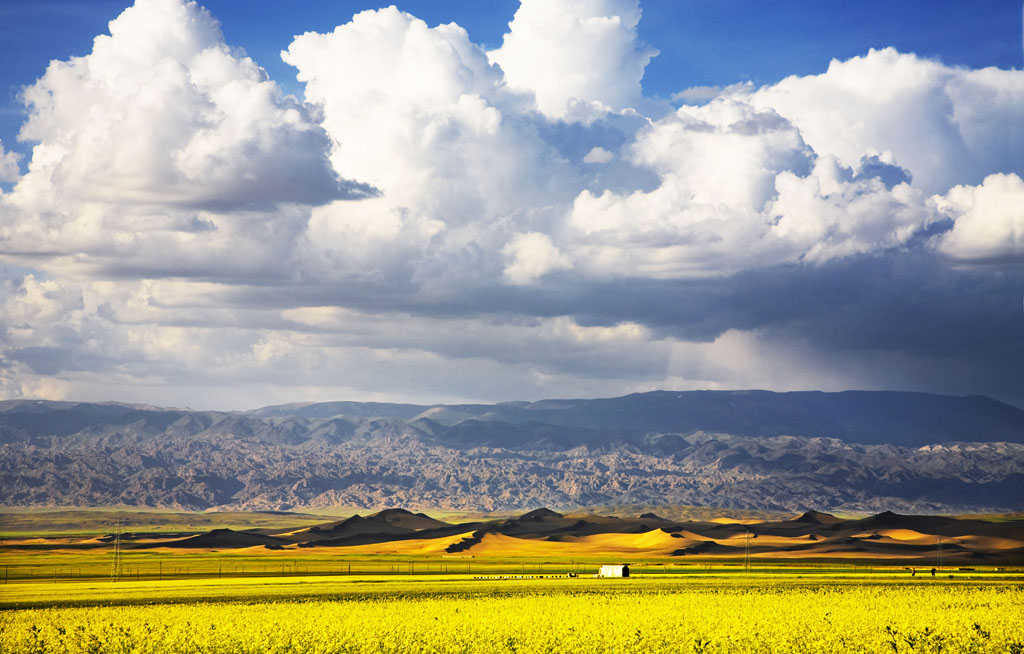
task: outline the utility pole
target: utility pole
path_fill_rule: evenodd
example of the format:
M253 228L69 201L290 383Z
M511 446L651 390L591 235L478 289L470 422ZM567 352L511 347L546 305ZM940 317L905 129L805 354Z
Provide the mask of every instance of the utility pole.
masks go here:
M749 527L746 532L745 539L745 551L744 568L745 572L749 572L750 564L750 539L751 533Z
M114 544L114 549L111 573L111 580L116 582L121 580L121 529L119 517L115 523Z

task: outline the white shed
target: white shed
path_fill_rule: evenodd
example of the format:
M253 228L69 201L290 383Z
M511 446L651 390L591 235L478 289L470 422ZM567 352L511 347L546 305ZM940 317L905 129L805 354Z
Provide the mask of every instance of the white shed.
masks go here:
M630 576L629 565L602 565L596 576L598 577L617 578Z

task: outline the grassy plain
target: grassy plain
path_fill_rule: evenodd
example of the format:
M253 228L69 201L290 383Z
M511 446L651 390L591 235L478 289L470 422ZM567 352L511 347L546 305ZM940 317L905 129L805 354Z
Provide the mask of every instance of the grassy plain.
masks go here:
M121 576L125 581L143 582L207 580L327 577L342 580L349 577L412 578L442 575L457 576L594 574L603 563L628 562L634 573L646 576L729 577L747 575L743 559L669 558L615 550L581 549L575 553L563 548L513 548L503 552L494 547L480 556L450 555L441 552L377 553L358 547L340 548L305 548L276 551L258 547L229 550L171 550L165 548L121 551ZM107 582L111 578L113 553L110 548L82 550L60 549L0 551L0 606L4 604L5 587L21 583L52 585L68 582ZM751 574L783 578L804 576L837 579L849 577L894 578L910 577L909 569L904 563L850 559L800 561L781 559L752 559L748 565ZM938 568L938 577L960 580L1013 579L1024 581L1024 566L978 565L965 570L954 565ZM917 568L919 576L927 575L930 564Z

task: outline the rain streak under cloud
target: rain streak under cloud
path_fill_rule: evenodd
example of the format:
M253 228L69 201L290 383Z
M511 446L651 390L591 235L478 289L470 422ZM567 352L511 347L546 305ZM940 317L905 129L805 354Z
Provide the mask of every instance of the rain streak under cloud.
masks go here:
M523 0L501 43L489 51L457 24L431 25L397 8L362 11L330 32L301 34L281 54L304 89L302 100L286 94L259 64L225 41L217 19L199 4L177 0L136 0L82 56L55 61L21 92L27 115L18 137L31 146L23 161L0 145L0 256L4 260L0 315L0 394L7 397L110 399L210 408L248 408L273 402L348 399L441 401L613 395L658 388L899 389L988 395L1024 405L1024 71L959 67L888 47L821 64L820 72L769 83L695 88L681 75L674 101L645 96L642 80L659 47L637 38L643 7L634 0Z

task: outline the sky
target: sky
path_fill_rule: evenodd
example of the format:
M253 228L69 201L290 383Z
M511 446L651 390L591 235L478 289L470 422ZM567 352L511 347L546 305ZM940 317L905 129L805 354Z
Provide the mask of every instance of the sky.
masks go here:
M888 389L986 395L1024 407L1024 54L1020 3L703 0L411 0L392 8L358 1L246 2L7 0L0 13L0 397L120 401L234 410L293 401L357 400L443 402L610 396L656 389Z

